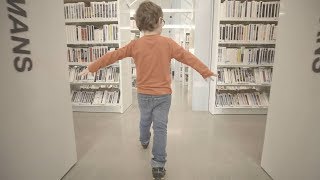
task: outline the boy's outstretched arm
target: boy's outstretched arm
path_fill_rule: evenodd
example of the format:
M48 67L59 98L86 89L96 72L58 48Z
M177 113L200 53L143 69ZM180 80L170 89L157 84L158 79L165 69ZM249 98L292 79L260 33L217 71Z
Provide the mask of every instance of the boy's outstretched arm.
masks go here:
M176 43L176 42L171 39L169 39L169 41L171 49L171 57L174 58L180 62L184 63L184 64L188 65L194 69L201 74L204 79L208 79L209 78L213 79L212 76L218 76L215 74L203 63L195 56L191 53L187 51L182 47Z
M116 62L117 61L127 57L131 57L132 48L134 44L135 41L131 41L129 44L117 50L109 52L104 55L98 59L88 65L88 67L79 74L79 76L86 75L89 73L92 73L97 71L101 68L105 67Z

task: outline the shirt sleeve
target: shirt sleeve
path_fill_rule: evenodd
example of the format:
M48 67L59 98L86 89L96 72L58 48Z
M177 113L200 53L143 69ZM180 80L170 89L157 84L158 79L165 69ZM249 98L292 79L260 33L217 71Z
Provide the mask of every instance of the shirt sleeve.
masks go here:
M176 42L171 39L169 39L170 44L171 48L171 57L175 59L180 62L190 66L202 75L202 77L206 79L214 74L210 69L195 56L191 53L187 51L182 47L176 43Z
M107 53L92 63L88 66L88 70L91 72L95 72L102 68L114 63L119 60L123 59L127 57L131 57L132 55L132 49L134 45L135 41L131 41L130 43L123 47L118 49L119 50L112 51Z

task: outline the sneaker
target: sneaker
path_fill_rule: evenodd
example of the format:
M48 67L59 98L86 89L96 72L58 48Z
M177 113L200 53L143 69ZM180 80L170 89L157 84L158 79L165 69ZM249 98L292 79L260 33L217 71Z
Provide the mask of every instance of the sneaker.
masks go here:
M142 147L144 148L142 149L147 149L147 148L149 144L149 142L145 144L142 144L141 142Z
M164 167L155 167L157 168L152 168L152 171L153 177L155 180L159 180L164 179L164 177L166 173L166 171Z

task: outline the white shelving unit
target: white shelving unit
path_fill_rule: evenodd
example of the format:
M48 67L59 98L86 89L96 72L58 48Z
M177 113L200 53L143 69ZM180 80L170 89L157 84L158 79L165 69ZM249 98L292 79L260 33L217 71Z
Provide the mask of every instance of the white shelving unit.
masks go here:
M192 68L182 63L178 62L179 68L179 81L181 81L183 86L187 86L189 90L190 89L191 89L192 82L191 84L192 78ZM191 35L190 31L184 31L184 40L181 45L188 51L192 53L194 53L194 49L192 47L190 50L191 38L192 38Z
M185 21L183 20L179 23L184 22L181 24L175 24L178 22L174 22L171 24L166 24L163 28L164 30L169 29L175 30L178 31L179 37L179 42L176 42L179 44L183 47L188 51L193 48L193 39L194 28L193 15L194 11L193 8L193 4L188 1L184 1L185 5L184 6L188 7L185 9L166 9L162 10L165 12L176 13L180 13L184 15L186 19ZM188 90L191 89L192 81L192 68L178 61L174 60L173 62L172 60L171 68L173 68L174 72L174 80L180 82L181 82L182 86L188 88Z
M134 11L131 10L130 13L130 27L129 27L131 34L131 40L137 39L141 37L142 33L137 27L134 19L133 14ZM137 80L136 71L136 67L134 63L134 59L132 57L131 59L131 67L132 83L132 89L136 90L137 88Z
M73 111L88 112L108 112L121 113L125 112L132 103L132 92L126 90L131 88L131 75L130 70L131 62L126 58L107 67L114 67L119 68L119 81L114 82L110 81L102 82L85 82L87 81L79 82L70 82L71 90L75 90L92 91L97 87L104 88L112 87L120 90L120 96L119 103L109 103L94 105L96 104L73 103ZM67 46L76 48L81 47L104 46L108 46L117 48L121 47L129 42L129 31L120 29L123 26L128 26L130 21L126 22L125 21L129 15L129 13L121 13L128 11L124 5L117 0L109 0L105 2L115 2L117 6L116 12L117 18L97 18L65 19L65 25L80 25L78 26L92 25L99 27L109 24L118 24L118 40L112 41L101 42L87 41L72 43L67 43ZM100 2L102 1L80 0L65 0L65 3L73 3L84 2L88 5L91 2ZM68 62L68 66L86 66L90 63L82 62ZM92 87L93 89L89 89Z
M134 61L132 57L131 64L132 70L131 68L132 72L131 70L132 76L132 87L133 89L137 89L136 82L137 84L137 82L136 67L134 63Z
M276 41L265 40L261 41L255 40L256 41L230 40L221 40L220 32L222 32L219 25L232 25L269 24L278 25L279 10L269 10L269 5L252 4L255 2L253 1L228 1L233 3L229 6L223 3L229 2L226 0L214 0L214 20L212 42L216 42L212 44L212 59L211 68L214 72L218 72L217 70L221 68L236 69L251 69L266 68L273 69L273 63L256 63L258 64L251 63L247 64L243 62L233 63L224 63L218 62L219 57L219 48L221 47L233 49L260 48L275 48L276 44ZM257 93L266 94L270 92L271 83L228 83L218 82L218 77L216 81L211 81L210 86L209 111L213 114L266 114L269 107L262 103L261 97L253 96L259 103L253 105L238 105L233 98L247 97L246 102L250 103L251 99L247 96L241 96L244 94L253 94ZM223 100L228 100L227 104L223 101L221 105L221 96L217 100L219 92L220 93L231 95ZM251 17L247 17L246 7L250 7L248 2L252 3L251 9L253 8ZM267 4L279 2L279 0L275 0L273 1L259 1L260 4L267 2ZM240 11L228 14L230 9L236 9ZM237 53L237 59L243 59L245 58ZM240 31L239 35L231 36L234 40L234 37L241 36L243 32ZM227 61L230 61L230 56L227 56ZM235 74L235 79L241 75ZM237 9L237 3L241 8ZM238 28L237 30L232 32L238 32ZM231 34L223 34L227 36ZM259 6L261 11L259 13ZM270 14L273 13L274 17ZM242 104L246 103L238 103Z

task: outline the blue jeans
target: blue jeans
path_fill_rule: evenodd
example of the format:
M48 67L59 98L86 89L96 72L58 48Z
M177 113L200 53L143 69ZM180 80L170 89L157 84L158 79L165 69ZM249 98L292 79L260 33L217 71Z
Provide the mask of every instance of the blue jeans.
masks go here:
M153 129L154 133L153 142L153 146L152 151L153 157L151 161L151 167L164 167L166 160L167 155L166 153L167 135L167 131L168 115L171 104L171 94L165 95L159 95L161 96L152 95L138 94L138 100L140 112L140 140L143 145L149 143L151 134L150 128L153 121Z

